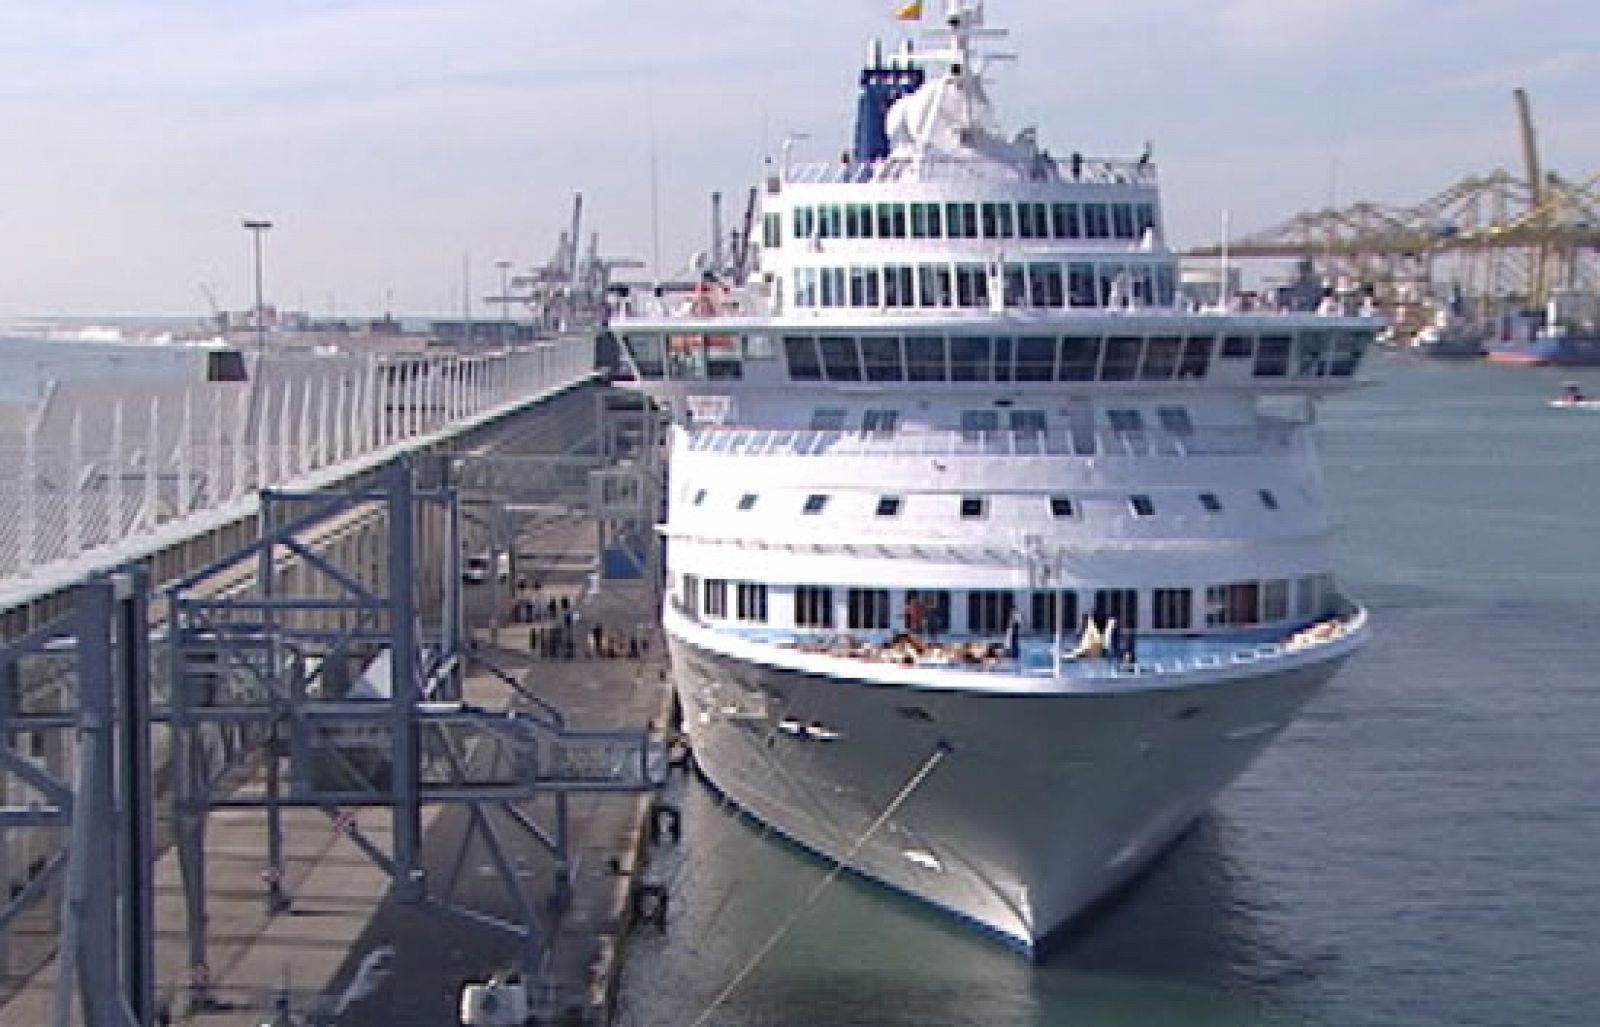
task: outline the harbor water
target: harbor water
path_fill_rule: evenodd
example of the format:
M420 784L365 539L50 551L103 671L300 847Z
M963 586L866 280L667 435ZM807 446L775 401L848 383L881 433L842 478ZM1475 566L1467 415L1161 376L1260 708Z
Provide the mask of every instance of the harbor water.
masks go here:
M1600 681L1587 646L1600 623L1600 412L1548 408L1564 378L1600 395L1600 373L1437 363L1378 354L1370 367L1379 385L1327 404L1321 416L1327 487L1338 518L1343 582L1373 609L1376 637L1265 756L1139 884L1037 965L904 900L845 876L737 817L700 784L684 789L685 844L653 868L673 889L666 932L642 931L632 943L621 995L620 1024L1103 1025L1589 1025L1600 1019L1599 936L1600 794ZM995 802L1006 802L1005 781L994 781Z

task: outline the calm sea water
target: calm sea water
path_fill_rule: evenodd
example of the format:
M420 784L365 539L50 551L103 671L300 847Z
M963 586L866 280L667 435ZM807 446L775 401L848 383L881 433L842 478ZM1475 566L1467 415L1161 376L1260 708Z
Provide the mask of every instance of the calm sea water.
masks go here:
M1419 362L1380 355L1373 365L1380 385L1329 404L1322 419L1328 488L1342 520L1343 581L1373 608L1377 637L1250 772L1129 895L1043 965L1033 965L908 902L846 877L830 885L707 1022L728 1025L1590 1025L1600 1020L1600 684L1588 645L1600 627L1600 413L1552 410L1543 402L1569 377L1600 395L1600 373ZM788 922L829 868L761 834L696 785L683 795L688 854L673 869L672 923L664 936L641 933L628 960L620 1023L637 1027L694 1023L756 950Z

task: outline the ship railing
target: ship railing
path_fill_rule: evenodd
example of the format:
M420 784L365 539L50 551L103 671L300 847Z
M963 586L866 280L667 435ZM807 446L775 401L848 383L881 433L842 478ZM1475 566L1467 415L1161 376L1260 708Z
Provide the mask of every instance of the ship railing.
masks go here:
M62 382L46 392L27 413L22 431L0 431L0 603L80 571L83 561L116 563L163 540L250 514L262 488L307 488L361 472L527 404L531 399L594 375L593 337L573 337L505 351L444 353L274 354L253 363L245 383Z
M1255 456L1288 446L1290 440L1279 425L1255 427L1199 427L1184 433L1157 430L1025 431L900 430L896 432L762 429L708 426L687 429L687 451L735 456L885 456L976 457L1148 457L1177 458Z
M1144 160L1123 160L1074 157L1062 161L1041 153L1030 160L1013 163L982 159L960 160L941 158L906 159L894 158L864 162L851 160L793 163L785 168L782 181L790 185L945 183L993 180L997 174L1009 174L1018 181L1071 182L1099 185L1121 185L1156 186L1158 178L1154 164Z

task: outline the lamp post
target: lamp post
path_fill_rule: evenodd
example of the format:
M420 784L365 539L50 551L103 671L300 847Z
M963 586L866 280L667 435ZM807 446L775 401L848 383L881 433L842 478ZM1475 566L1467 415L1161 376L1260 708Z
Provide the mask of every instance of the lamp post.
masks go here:
M502 314L500 332L500 343L503 350L508 345L509 327L509 280L508 276L511 262L507 260L497 260L495 266L501 270L501 283L499 299Z
M274 225L265 219L243 219L242 226L253 234L255 294L254 318L256 335L256 344L258 356L264 352L265 336L264 306L263 299L262 242L263 233L271 229Z

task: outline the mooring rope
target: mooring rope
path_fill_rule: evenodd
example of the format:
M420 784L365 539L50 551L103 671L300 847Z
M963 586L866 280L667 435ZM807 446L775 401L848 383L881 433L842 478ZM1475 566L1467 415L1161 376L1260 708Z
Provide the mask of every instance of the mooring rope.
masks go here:
M942 739L930 755L885 808L856 840L845 854L836 859L832 868L785 920L752 955L693 1022L693 1027L701 1027L722 1004L730 997L771 951L793 928L841 873L846 863L855 857L872 837L896 812L951 750Z

